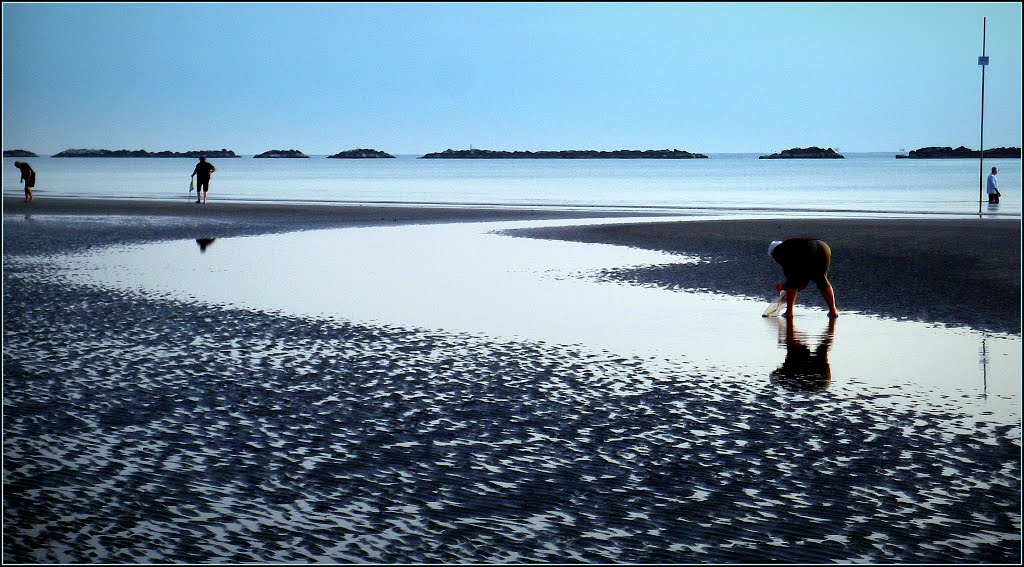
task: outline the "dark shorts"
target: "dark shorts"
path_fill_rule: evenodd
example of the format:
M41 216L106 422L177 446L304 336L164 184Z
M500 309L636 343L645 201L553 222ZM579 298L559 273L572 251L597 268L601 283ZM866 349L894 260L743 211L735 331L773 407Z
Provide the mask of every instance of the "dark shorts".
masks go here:
M203 191L208 192L210 179L208 178L205 179L201 178L197 178L197 191Z
M25 188L28 189L34 188L36 180L35 179L35 175L34 173L29 176L25 183Z
M806 238L787 240L778 245L771 255L780 265L783 269L786 279L783 285L786 289L803 290L810 281L814 281L819 290L829 285L827 276L831 258L831 251L828 245L821 240Z

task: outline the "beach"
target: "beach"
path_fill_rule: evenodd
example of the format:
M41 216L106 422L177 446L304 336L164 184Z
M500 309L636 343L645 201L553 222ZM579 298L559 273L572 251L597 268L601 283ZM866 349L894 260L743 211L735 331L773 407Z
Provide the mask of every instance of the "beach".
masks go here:
M321 321L70 284L51 266L21 261L121 244L342 228L521 220L635 217L639 214L543 208L305 205L214 202L207 204L134 200L39 199L31 205L4 199L5 562L764 562L1020 562L1020 414L1009 420L968 416L956 405L938 405L921 394L866 387L855 398L833 390L795 393L770 381L674 360L661 362L574 347L342 321ZM568 226L507 231L519 237L609 244L699 256L704 262L608 270L603 277L627 284L765 298L783 277L766 252L770 240L811 234L829 242L839 310L1020 336L1021 223L1011 219L799 219L789 218ZM801 294L797 310L823 304L813 286Z
M647 267L607 274L616 279L682 289L699 289L764 298L782 278L781 270L767 254L768 242L792 237L815 236L828 242L834 252L830 274L840 308L897 318L942 323L1019 334L1021 327L1021 223L1019 219L770 219L548 228L509 232L531 237L603 243L697 255L710 260L702 264ZM98 225L81 231L24 226L5 234L5 249L12 253L51 253L84 247L158 239L241 235L356 226L508 220L636 217L643 213L528 207L511 208L489 207L216 203L205 209L171 201L50 199L27 205L12 197L4 200L5 214L55 216L68 219L83 216L126 216L125 226ZM802 293L802 303L823 304L813 285ZM174 220L170 223L148 223L150 217Z
M1019 334L1021 329L1021 222L1013 219L828 219L773 219L690 222L554 228L521 231L525 236L612 244L698 255L710 261L694 265L679 264L618 271L608 275L620 280L681 289L697 289L763 298L775 283L783 281L782 271L767 253L770 241L811 235L829 243L833 253L829 278L835 289L839 308L901 319L928 321ZM798 304L825 305L813 284L801 293Z

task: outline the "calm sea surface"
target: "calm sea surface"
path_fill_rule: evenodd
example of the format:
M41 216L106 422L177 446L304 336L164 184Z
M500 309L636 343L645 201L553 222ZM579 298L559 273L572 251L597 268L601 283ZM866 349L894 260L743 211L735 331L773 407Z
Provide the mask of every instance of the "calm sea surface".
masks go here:
M844 160L758 160L758 154L711 154L710 159L676 160L483 160L420 159L411 155L388 159L328 159L323 155L304 159L255 159L248 157L209 160L218 167L211 184L211 200L361 203L381 202L596 207L638 209L709 210L719 213L765 210L790 212L811 211L916 214L978 214L980 163L972 159L926 160L895 159L893 152L848 154ZM52 196L188 200L188 181L196 160L189 158L39 158L26 159L38 173L37 197ZM982 206L983 213L1004 216L1021 216L1021 161L1017 159L987 159L983 168L998 167L1003 199L997 207ZM3 194L17 196L22 194L14 158L4 158Z

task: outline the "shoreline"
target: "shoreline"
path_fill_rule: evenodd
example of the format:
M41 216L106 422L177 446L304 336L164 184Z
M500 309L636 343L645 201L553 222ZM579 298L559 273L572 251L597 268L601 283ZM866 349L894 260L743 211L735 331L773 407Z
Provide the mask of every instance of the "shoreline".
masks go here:
M1019 219L875 218L805 218L706 220L694 216L694 220L514 230L508 234L535 238L611 244L700 256L710 261L695 265L676 264L612 271L604 275L621 281L677 289L691 289L768 299L782 273L766 253L767 242L792 236L814 235L830 243L834 255L829 277L835 287L840 311L858 311L875 315L951 325L966 325L977 329L1016 334L1021 333L1021 224ZM80 199L40 199L28 206L15 198L4 197L4 254L47 254L74 251L100 245L155 240L237 236L344 227L463 222L680 216L663 212L412 205L368 205L213 202L205 206L171 201ZM35 219L58 217L65 219L58 227L29 222L7 226L8 215ZM812 285L800 295L797 308L824 304ZM88 217L125 217L119 225L91 222Z
M768 299L774 297L774 284L783 280L781 268L767 255L768 242L801 236L813 236L828 242L833 252L829 278L835 289L839 311L855 311L875 315L1021 335L1021 222L1013 219L906 219L834 218L804 219L767 219L652 223L530 229L507 232L528 237L622 245L703 257L707 262L613 270L604 275L623 282L677 289L690 289ZM806 306L826 307L813 284L800 293L796 306L798 318Z
M606 211L543 210L534 208L504 208L416 205L369 205L274 203L249 203L218 201L203 205L173 201L114 199L49 198L26 205L20 198L4 197L4 218L22 216L26 219L61 218L67 220L59 227L32 226L28 223L13 231L4 229L4 254L53 254L103 245L155 240L242 236L318 229L436 223L661 216L665 214ZM87 222L86 217L119 217L125 219L121 227Z

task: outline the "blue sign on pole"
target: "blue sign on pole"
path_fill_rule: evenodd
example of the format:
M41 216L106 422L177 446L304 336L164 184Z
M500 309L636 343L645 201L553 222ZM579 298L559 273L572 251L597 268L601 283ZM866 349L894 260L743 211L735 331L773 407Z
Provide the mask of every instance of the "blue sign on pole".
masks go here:
M989 57L985 56L980 56L978 59L978 64L982 66L985 66L989 64Z

